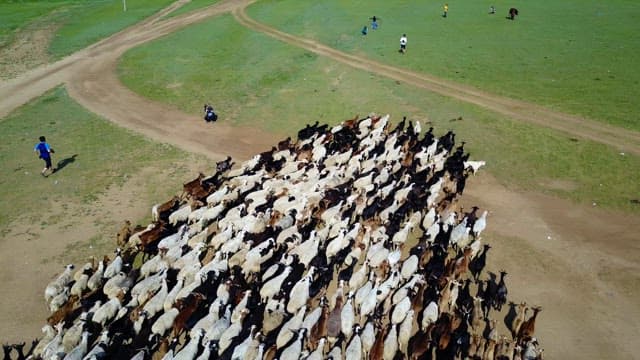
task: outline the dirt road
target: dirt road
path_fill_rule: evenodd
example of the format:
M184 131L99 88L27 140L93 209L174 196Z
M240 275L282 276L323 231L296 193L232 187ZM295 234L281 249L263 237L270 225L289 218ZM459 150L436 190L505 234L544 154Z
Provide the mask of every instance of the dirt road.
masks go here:
M640 224L640 217L602 211L596 207L580 207L565 201L534 194L515 193L501 186L497 180L484 173L469 181L464 198L467 206L476 205L491 210L486 238L494 247L490 255L491 269L506 268L509 272L510 297L515 301L527 300L531 304L544 306L538 324L538 336L550 359L600 359L604 358L631 359L640 351L640 344L635 341L635 334L640 333L640 303L636 300L640 294L640 251L632 224ZM472 103L519 120L563 131L571 136L588 139L613 146L622 151L640 155L640 134L551 111L529 103L504 98L422 74L395 68L340 52L315 42L283 33L248 18L243 8L251 1L232 0L221 2L196 13L160 21L168 9L139 24L53 64L36 69L17 78L0 84L0 117L57 85L64 83L73 97L86 108L122 126L190 151L218 159L228 154L238 159L245 159L275 143L276 139L246 128L232 128L221 123L206 127L201 119L180 112L168 106L150 101L124 87L118 79L115 71L117 59L129 49L215 15L231 12L241 24L289 43L367 71L408 83L420 88ZM10 325L7 331L0 328L0 339L16 340L39 335L37 331L45 319L41 312L24 312L25 297L37 296L35 303L41 308L42 280L19 290L0 304L3 312L0 322ZM27 263L56 249L48 247L35 254L28 251L19 252L26 260L14 264L28 276L36 277L52 268L30 268ZM0 247L3 265L12 256L10 243L4 240ZM0 284L0 292L7 295L9 289ZM147 204L132 205L147 208ZM51 236L64 236L54 232ZM19 235L13 241L20 242Z

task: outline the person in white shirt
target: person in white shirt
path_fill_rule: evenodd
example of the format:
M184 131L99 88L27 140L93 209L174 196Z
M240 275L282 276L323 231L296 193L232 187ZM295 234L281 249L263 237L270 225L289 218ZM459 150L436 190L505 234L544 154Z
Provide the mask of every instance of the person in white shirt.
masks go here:
M407 37L404 33L400 39L400 48L399 52L403 53L403 55L406 51Z

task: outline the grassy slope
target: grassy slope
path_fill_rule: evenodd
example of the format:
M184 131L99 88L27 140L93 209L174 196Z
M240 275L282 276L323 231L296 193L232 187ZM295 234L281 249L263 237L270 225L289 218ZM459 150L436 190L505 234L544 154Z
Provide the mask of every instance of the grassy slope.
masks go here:
M123 12L123 3L119 0L111 0L107 1L87 2L79 2L67 8L60 20L65 24L58 32L49 49L55 59L68 55L140 21L170 4L174 0L139 0L127 2L127 11Z
M140 21L172 3L175 0L139 0L127 2L127 11L123 12L122 0L85 1L71 0L32 1L12 1L0 0L0 47L5 46L11 42L15 33L30 23L46 17L46 21L62 24L62 25L51 45L49 50L54 58L61 58L85 47Z
M187 154L168 145L155 143L124 129L118 127L88 112L71 100L64 89L58 88L16 111L0 122L0 131L3 135L3 140L0 144L0 167L4 170L0 174L0 234L4 232L9 223L18 216L27 216L32 223L42 225L60 220L60 216L70 216L70 214L47 213L54 204L81 204L94 206L93 201L110 187L122 185L126 180L147 169L174 169L171 176L160 179L148 178L148 203L167 200L170 194L179 192L185 168L183 162L193 161L199 157ZM39 175L44 163L32 152L39 135L45 135L56 152L53 157L54 164L76 157L58 172L46 178Z
M341 50L360 54L379 61L428 73L459 82L470 84L494 93L536 102L555 109L577 114L640 131L640 122L634 114L640 113L640 103L634 100L640 95L640 38L635 36L640 9L635 2L627 0L598 1L594 0L489 1L463 0L450 4L448 19L441 18L441 2L398 1L391 2L382 0L302 2L295 0L263 0L249 7L250 16L290 33L315 39ZM380 17L380 28L363 39L359 31L372 15ZM397 54L399 36L406 32L409 40L407 57ZM504 19L510 5L519 8L520 15L514 22ZM488 15L489 4L496 5L497 15Z
M0 3L0 48L4 47L12 41L14 32L40 17L44 16L57 9L63 7L69 3L69 0L49 1L45 2L39 1L10 1L2 0Z
M586 203L596 202L601 205L624 209L634 209L629 200L640 194L639 174L640 158L622 155L604 146L587 142L575 142L555 132L512 121L470 105L455 101L347 67L244 29L229 16L223 16L212 21L196 25L157 41L129 51L122 60L119 69L123 82L135 91L158 101L170 103L187 112L199 113L202 102L212 102L221 116L221 120L238 124L259 126L268 131L294 135L296 130L315 120L331 123L371 111L390 113L397 119L403 115L423 121L431 121L439 134L452 128L457 134L457 138L465 140L474 158L488 160L488 169L508 186L551 192ZM572 191L545 187L551 179L565 181L576 187ZM449 121L460 116L464 117L462 121ZM213 46L202 47L203 42Z

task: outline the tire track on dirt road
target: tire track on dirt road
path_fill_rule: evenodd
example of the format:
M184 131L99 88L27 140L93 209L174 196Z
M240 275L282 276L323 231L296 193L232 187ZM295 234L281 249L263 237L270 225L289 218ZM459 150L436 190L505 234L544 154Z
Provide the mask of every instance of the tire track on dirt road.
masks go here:
M299 37L286 33L254 20L246 14L246 6L233 9L233 14L237 21L244 26L268 35L276 39L343 63L353 67L383 76L443 95L479 106L504 115L511 118L560 131L569 135L609 145L619 150L640 155L640 133L630 130L620 128L563 113L553 111L538 105L518 100L503 97L484 92L470 87L454 83L429 75L387 65L368 59L342 52L312 40Z

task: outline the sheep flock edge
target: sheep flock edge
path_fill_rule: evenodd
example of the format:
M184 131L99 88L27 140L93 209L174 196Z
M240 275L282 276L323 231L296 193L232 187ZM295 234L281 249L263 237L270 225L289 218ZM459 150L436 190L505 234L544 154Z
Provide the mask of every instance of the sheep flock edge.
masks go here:
M356 117L332 127L317 122L298 131L296 142L288 138L237 166L230 157L216 163L216 173L185 182L182 194L152 208L153 222L145 227L132 227L128 221L118 233L116 255L87 263L78 270L71 264L45 288L45 300L51 312L40 339L34 340L28 352L23 350L25 344L3 345L6 360L15 352L20 359L388 359L542 359L543 351L534 335L536 317L541 308L511 303L506 317L502 308L507 302L506 270L497 275L484 270L490 245L481 241L488 211L461 208L458 203L467 179L486 163L471 160L451 130L440 137L405 118L392 127L387 116L370 115L363 118ZM498 319L503 318L508 334L499 334Z

